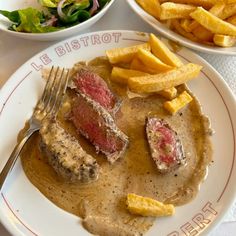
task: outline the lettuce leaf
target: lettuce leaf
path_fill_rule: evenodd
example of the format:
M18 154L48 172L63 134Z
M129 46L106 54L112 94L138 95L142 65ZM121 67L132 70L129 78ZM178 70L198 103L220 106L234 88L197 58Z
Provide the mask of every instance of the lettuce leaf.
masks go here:
M70 23L82 22L85 21L91 17L89 12L90 11L84 10L90 6L90 1L88 0L82 0L80 1L70 5L63 8L63 15L61 15L59 16L60 20L67 24Z
M0 11L0 15L1 14L8 18L9 20L14 22L10 29L16 31L20 32L35 33L40 33L51 32L56 31L62 29L62 28L50 26L43 26L43 24L41 24L45 21L45 17L44 14L36 9L30 8L20 10L11 12L5 11Z
M43 6L51 8L56 8L58 4L59 1L60 3L60 0L39 0L39 3ZM64 6L69 4L75 2L75 0L67 0L64 5Z
M100 9L104 7L109 1L110 3L110 0L99 0L98 3L99 1Z
M0 10L0 14L1 14L6 17L11 21L15 23L20 23L20 19L19 14L17 10L15 11L10 12L5 10Z

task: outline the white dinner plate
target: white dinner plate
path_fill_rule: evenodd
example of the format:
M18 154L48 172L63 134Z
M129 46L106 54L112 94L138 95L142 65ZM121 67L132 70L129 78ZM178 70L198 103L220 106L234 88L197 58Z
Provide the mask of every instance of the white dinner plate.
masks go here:
M173 217L159 218L151 229L147 232L146 236L177 236L191 235L207 234L218 224L234 200L236 189L235 181L236 177L235 145L236 123L236 101L223 79L210 65L198 56L184 48L177 53L184 62L193 62L202 65L203 69L198 78L190 82L189 86L199 99L205 114L210 117L215 133L212 138L214 153L214 162L209 166L208 176L202 185L196 198L188 204L176 208L176 213ZM40 71L42 67L56 65L70 67L76 62L83 60L89 60L95 57L103 55L106 49L128 46L145 42L148 38L147 34L130 31L122 31L116 30L90 33L74 37L58 43L39 53L24 64L14 73L1 90L0 101L0 169L2 169L16 143L17 134L31 114L36 103L43 89L43 82ZM40 193L30 182L26 177L19 159L10 175L0 196L0 220L14 236L65 236L90 235L82 226L79 218L62 210L56 206Z
M1 15L0 16L0 30L4 31L9 34L15 37L18 37L31 40L44 41L62 40L63 39L76 34L89 27L90 27L98 21L108 10L114 2L116 0L110 0L110 2L105 6L97 14L93 16L89 19L79 24L66 28L65 29L53 32L41 33L29 33L19 32L8 30L9 27L12 23L5 17ZM2 10L6 10L10 11L32 7L41 10L42 6L39 4L38 0L12 0L8 1L0 0L0 9Z
M226 48L219 47L215 46L210 46L192 41L171 30L164 24L160 22L141 8L136 2L136 0L126 0L135 13L156 30L161 34L177 43L181 45L183 45L189 48L203 52L212 54L231 55L236 55L236 45L232 47Z

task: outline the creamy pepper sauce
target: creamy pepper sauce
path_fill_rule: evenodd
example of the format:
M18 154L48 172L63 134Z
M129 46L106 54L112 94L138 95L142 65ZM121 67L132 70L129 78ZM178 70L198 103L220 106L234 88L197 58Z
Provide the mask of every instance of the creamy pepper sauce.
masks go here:
M119 127L129 138L129 146L124 156L112 165L107 162L105 157L101 154L96 154L95 149L90 143L77 133L72 124L64 119L65 114L68 109L67 101L59 113L58 119L63 127L69 132L77 137L82 147L91 155L95 157L100 166L100 172L98 180L92 183L87 184L75 183L69 183L60 178L48 163L47 158L39 149L39 134L35 134L29 141L21 154L21 158L24 170L27 176L34 186L38 188L41 193L59 207L82 218L82 224L90 233L102 236L131 235L141 235L147 231L152 225L155 219L152 217L143 217L130 214L127 210L126 205L126 197L128 193L132 193L156 199L165 203L171 203L177 206L185 204L191 201L196 195L199 190L199 185L205 177L207 171L207 167L211 161L212 157L211 143L209 139L210 134L209 123L208 119L202 114L200 106L196 98L186 107L175 115L171 116L163 109L162 104L166 100L156 94L146 97L135 97L131 98L127 94L127 88L110 82L109 79L111 68L106 59L102 58L98 58L89 63L97 68L95 69L110 85L115 93L121 97L123 101L120 111L115 115L116 122ZM183 145L186 158L187 164L172 172L167 174L159 174L151 157L146 138L145 129L145 118L148 116L156 116L160 118L164 118L179 135ZM187 88L183 85L178 87L178 93Z

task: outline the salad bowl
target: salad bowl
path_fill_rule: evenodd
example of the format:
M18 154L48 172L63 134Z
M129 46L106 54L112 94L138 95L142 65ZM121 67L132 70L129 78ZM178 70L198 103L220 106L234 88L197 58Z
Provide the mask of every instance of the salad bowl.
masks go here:
M109 9L115 0L92 0L94 1L86 0L19 0L15 1L0 1L0 31L3 31L13 36L19 37L31 40L46 41L60 40L76 34L96 23Z

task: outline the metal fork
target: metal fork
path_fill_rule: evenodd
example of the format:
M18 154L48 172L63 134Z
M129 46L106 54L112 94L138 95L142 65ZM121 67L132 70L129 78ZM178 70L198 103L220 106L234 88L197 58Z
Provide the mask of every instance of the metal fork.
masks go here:
M56 116L65 94L69 76L69 70L65 69L56 68L52 67L49 74L42 96L38 102L34 110L33 114L29 120L29 128L25 132L22 138L15 147L3 169L0 174L0 190L1 190L8 175L11 171L24 145L34 132L38 131L40 129L42 120L47 117L54 117Z

